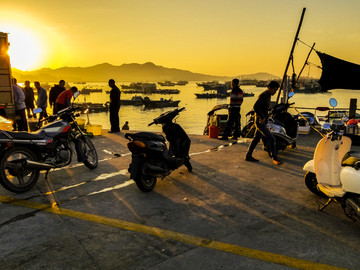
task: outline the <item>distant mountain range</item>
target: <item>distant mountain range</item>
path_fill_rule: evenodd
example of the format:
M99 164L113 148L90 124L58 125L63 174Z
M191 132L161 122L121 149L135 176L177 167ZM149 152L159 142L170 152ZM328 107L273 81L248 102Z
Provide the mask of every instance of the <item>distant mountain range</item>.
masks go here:
M279 77L268 73L259 73L243 75L238 75L233 77L227 76L218 76L195 73L185 70L163 67L150 62L142 64L133 63L129 64L123 64L119 66L115 66L107 63L100 64L89 67L64 67L55 69L45 68L33 71L23 71L13 68L12 69L12 74L20 82L26 81L24 80L46 82L57 82L61 79L63 79L67 82L87 82L108 81L111 77L117 81L146 82L169 81L178 81L182 80L193 81L211 81L215 80L224 81L229 81L235 77L243 80L248 79L262 80L279 79Z

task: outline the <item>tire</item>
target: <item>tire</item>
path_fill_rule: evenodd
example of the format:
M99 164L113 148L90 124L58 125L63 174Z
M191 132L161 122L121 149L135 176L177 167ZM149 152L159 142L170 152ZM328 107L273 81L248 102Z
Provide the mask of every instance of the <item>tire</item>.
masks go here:
M97 152L94 145L90 139L86 136L85 136L81 138L81 147L80 152L82 156L83 157L81 157L84 164L84 165L90 169L94 169L97 167L98 163L98 159Z
M189 159L186 159L184 163L185 166L188 170L190 173L192 170L192 166Z
M135 175L134 180L137 186L141 191L145 192L149 192L153 190L156 184L157 180L157 178L153 176L151 176L145 175L139 172L138 172L136 176Z
M0 184L6 189L12 192L19 193L25 192L31 189L35 185L39 178L39 169L27 170L23 169L20 164L17 165L13 163L13 168L9 167L12 164L9 162L19 159L25 158L32 161L37 161L36 154L35 156L34 152L26 148L20 147L13 147L15 148L10 148L2 153L2 156L0 160Z
M319 191L317 187L318 183L316 178L316 174L311 172L306 172L305 177L304 175L305 183L306 187L313 193L318 196L325 198L327 198L327 197L323 192Z

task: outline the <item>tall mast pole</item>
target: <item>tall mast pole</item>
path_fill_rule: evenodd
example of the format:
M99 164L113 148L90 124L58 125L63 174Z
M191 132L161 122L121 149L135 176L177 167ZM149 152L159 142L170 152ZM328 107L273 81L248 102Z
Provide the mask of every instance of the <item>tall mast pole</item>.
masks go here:
M290 64L290 62L293 56L293 54L295 47L296 43L298 39L299 34L302 23L306 9L307 8L303 8L302 14L301 17L299 24L294 40L290 54L288 60L283 77L281 82L280 87L277 98L276 103L277 105L279 100L282 88L287 75L288 68Z

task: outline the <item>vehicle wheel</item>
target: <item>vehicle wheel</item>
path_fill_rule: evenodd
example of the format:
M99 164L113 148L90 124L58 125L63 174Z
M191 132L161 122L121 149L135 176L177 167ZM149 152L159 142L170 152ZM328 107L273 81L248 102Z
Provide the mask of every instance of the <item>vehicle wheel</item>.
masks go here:
M188 170L190 173L192 170L192 166L189 159L186 159L184 163L185 166Z
M31 189L36 183L39 177L39 169L34 169L32 170L23 168L20 162L16 162L17 160L24 159L35 161L37 160L36 155L30 150L26 148L18 147L14 147L16 148L11 148L3 152L0 161L0 183L3 187L12 192L19 193L27 191Z
M325 194L318 190L317 186L318 182L317 181L316 174L311 172L306 172L305 177L304 175L305 180L305 184L310 191L316 195L324 198L328 198L327 197Z
M138 188L143 191L146 192L152 191L156 185L157 179L156 177L152 176L145 175L141 173L138 173L134 179L135 182Z
M86 166L90 169L94 169L97 167L98 163L98 159L97 152L94 145L90 139L86 136L84 136L81 140L81 146L82 160L85 166Z

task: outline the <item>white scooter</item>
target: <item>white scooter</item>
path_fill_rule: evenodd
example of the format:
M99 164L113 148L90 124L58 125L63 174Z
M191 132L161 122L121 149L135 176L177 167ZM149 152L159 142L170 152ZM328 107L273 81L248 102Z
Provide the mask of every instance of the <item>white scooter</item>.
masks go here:
M307 162L302 170L306 171L305 178L305 183L308 189L315 194L329 199L327 203L318 208L320 212L333 201L340 203L346 215L355 221L355 217L360 218L360 152L350 151L351 145L351 138L342 135L341 130L343 123L332 122L332 131L319 141L314 152L314 159Z

